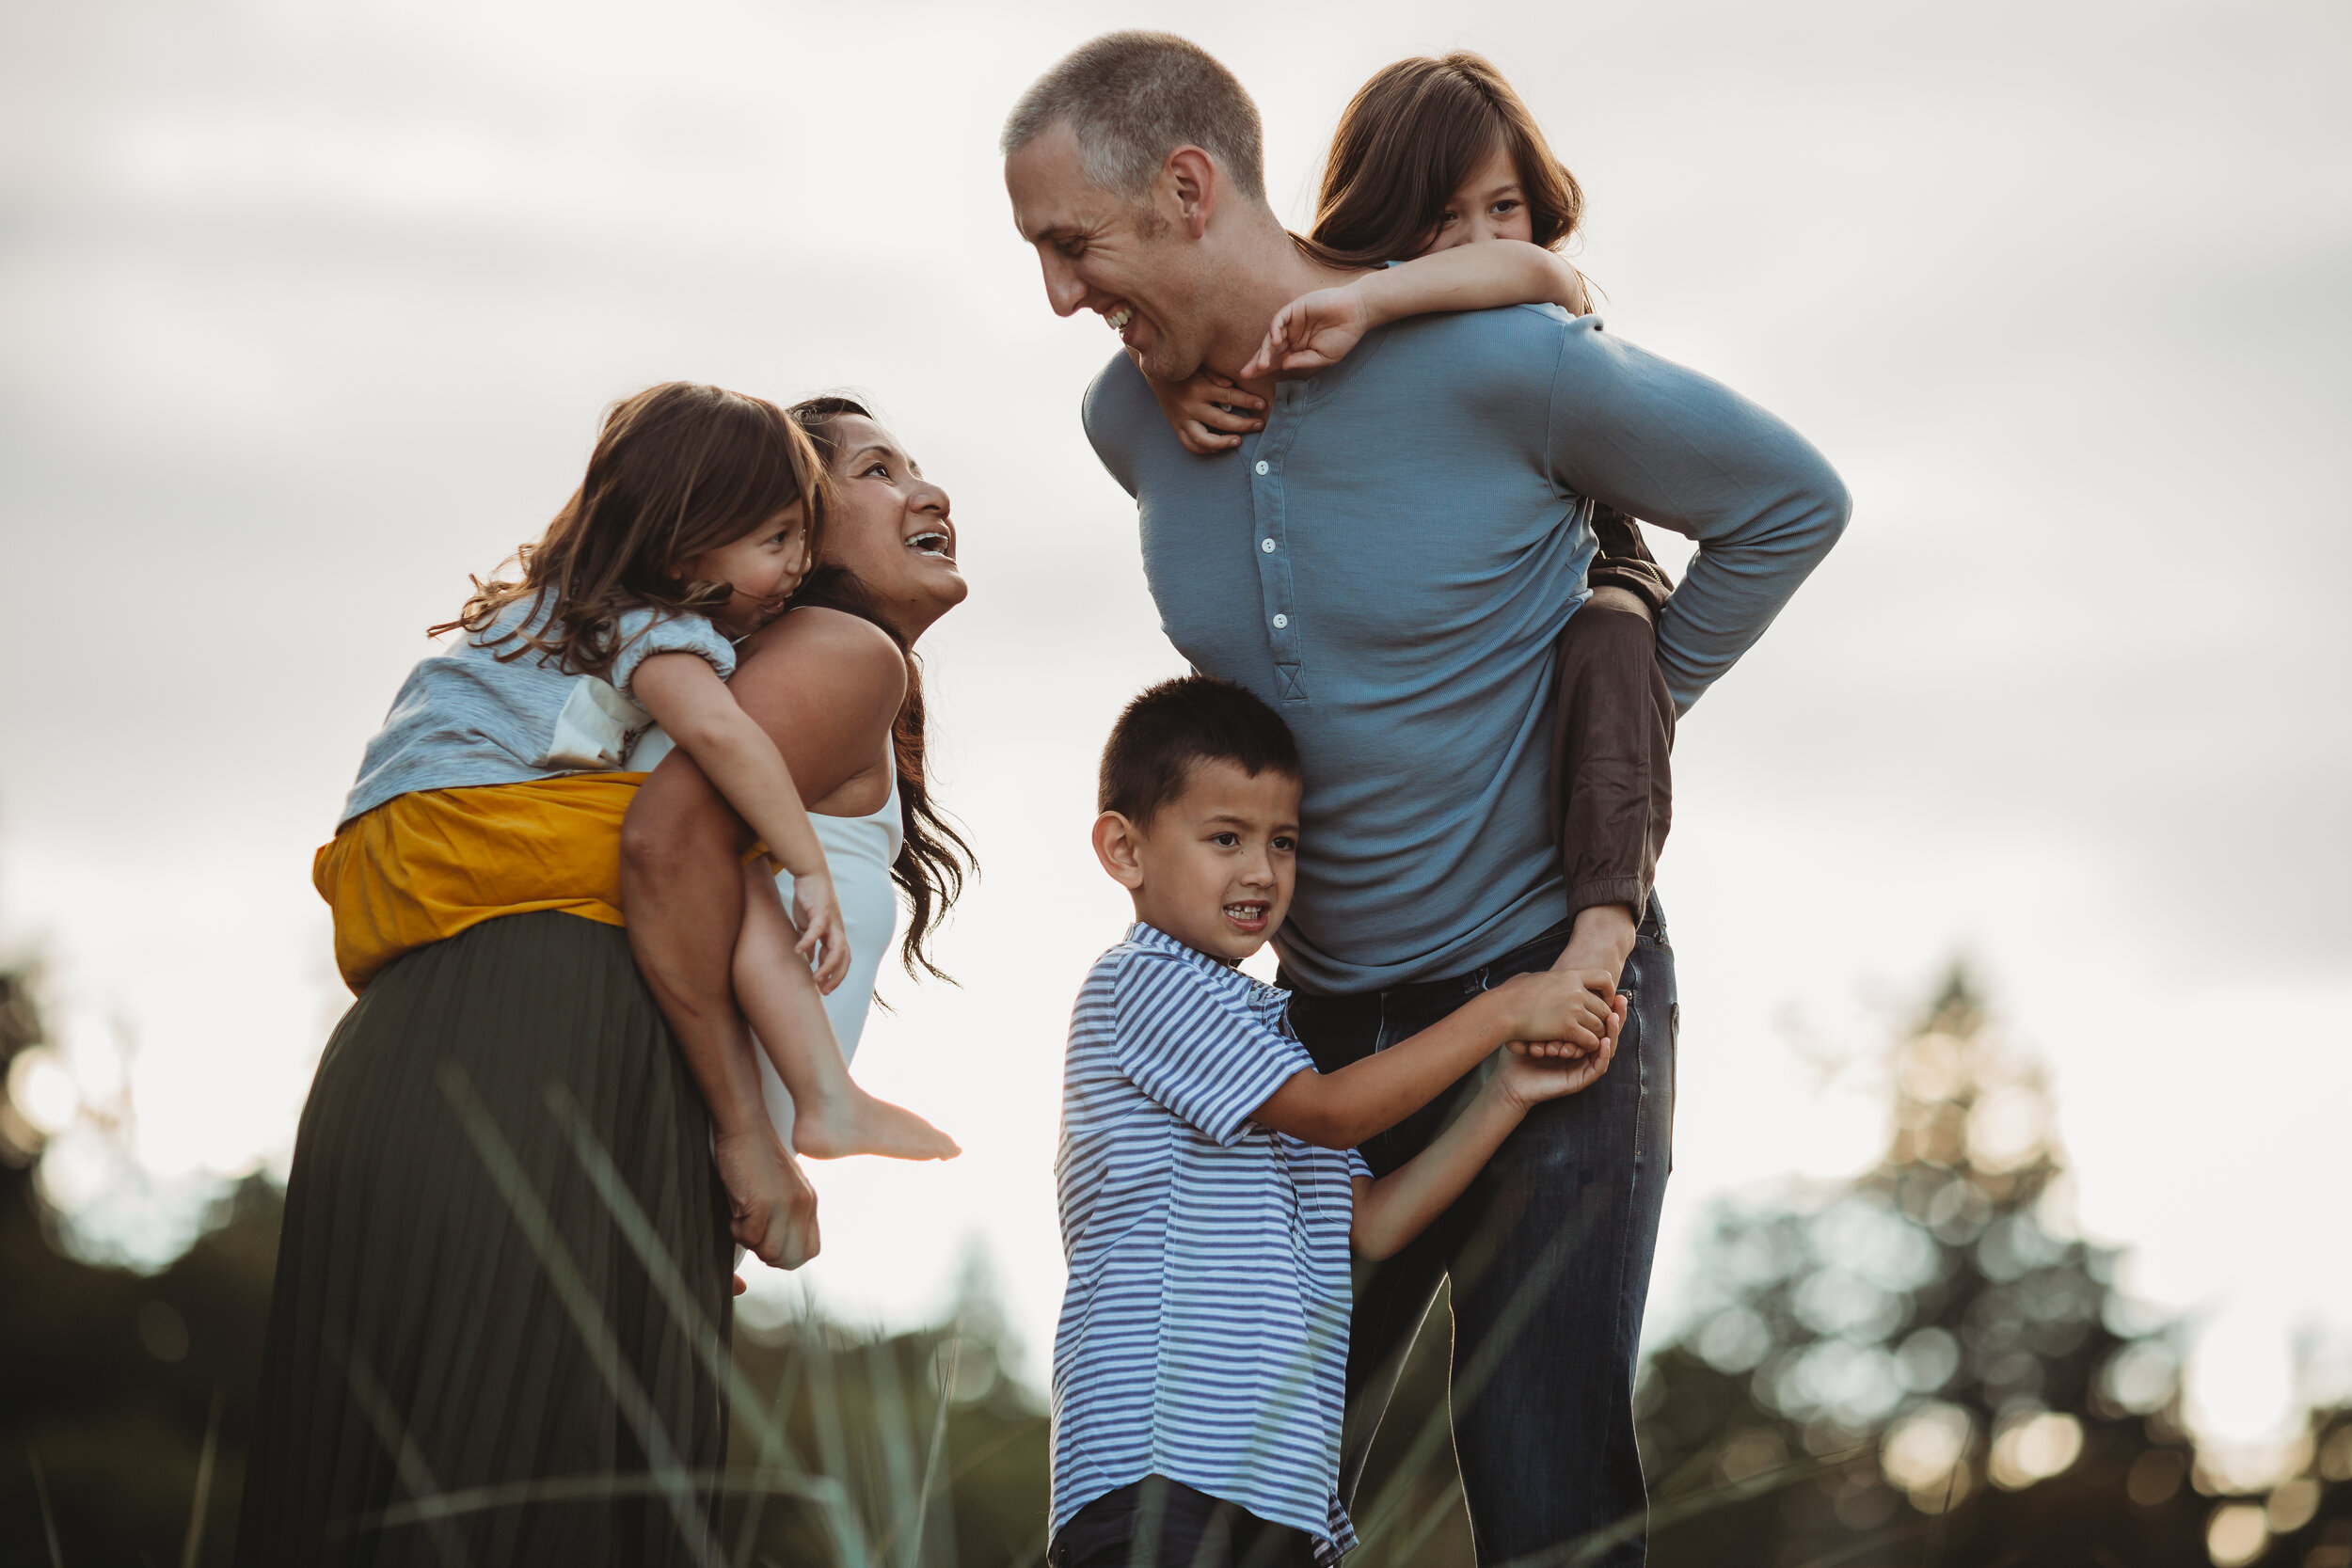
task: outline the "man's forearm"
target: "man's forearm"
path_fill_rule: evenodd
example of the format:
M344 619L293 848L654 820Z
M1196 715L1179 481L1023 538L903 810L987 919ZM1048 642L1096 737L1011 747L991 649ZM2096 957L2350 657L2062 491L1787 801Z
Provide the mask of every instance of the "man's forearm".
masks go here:
M1788 424L1714 381L1608 335L1591 317L1569 325L1553 387L1549 435L1558 480L1570 490L1698 541L1702 547L1665 606L1658 629L1658 657L1677 710L1684 711L1753 644L1840 535L1851 511L1850 496L1829 462Z

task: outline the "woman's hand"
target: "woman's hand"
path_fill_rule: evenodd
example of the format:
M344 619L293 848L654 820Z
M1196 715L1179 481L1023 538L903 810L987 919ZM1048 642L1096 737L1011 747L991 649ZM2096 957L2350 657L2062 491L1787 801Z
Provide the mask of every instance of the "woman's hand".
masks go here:
M795 949L808 965L821 993L830 995L846 974L851 956L842 921L834 882L829 868L795 875L793 889L793 922L800 934Z
M1374 326L1380 325L1366 292L1355 283L1309 293L1290 302L1277 313L1257 353L1241 372L1242 379L1252 380L1285 372L1310 372L1327 368L1342 360Z
M818 1253L819 1240L815 1192L770 1126L763 1122L758 1127L713 1136L712 1159L730 1199L730 1231L735 1241L772 1268L796 1269Z
M1239 388L1233 381L1204 369L1184 383L1172 386L1154 382L1151 384L1168 420L1187 451L1203 456L1237 448L1245 435L1263 428L1264 400Z

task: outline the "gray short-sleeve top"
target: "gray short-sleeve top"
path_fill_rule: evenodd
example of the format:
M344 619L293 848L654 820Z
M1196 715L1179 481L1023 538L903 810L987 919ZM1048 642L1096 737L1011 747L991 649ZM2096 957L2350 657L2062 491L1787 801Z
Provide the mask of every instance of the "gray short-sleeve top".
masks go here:
M607 678L568 671L544 655L516 652L508 633L536 629L528 602L512 607L484 630L461 637L441 652L419 661L402 686L379 733L368 744L358 777L338 820L338 827L399 796L412 791L514 784L567 773L623 770L652 716L634 700L630 684L645 659L658 653L687 652L706 658L724 680L736 668L735 647L712 622L699 615L641 610L622 613L616 628L621 648Z

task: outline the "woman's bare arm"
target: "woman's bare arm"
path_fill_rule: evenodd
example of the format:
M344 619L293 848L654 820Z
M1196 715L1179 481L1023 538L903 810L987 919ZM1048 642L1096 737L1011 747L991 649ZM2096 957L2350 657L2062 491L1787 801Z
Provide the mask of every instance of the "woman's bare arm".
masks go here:
M739 859L753 839L742 821L686 753L673 752L646 779L624 824L621 847L622 888L632 950L705 1095L722 1145L773 1138L758 1091L755 1047L733 998L731 964L743 912ZM771 738L806 800L821 800L861 773L887 764L889 728L904 694L905 666L897 646L877 626L838 611L804 609L755 637L729 689L734 699ZM814 1194L787 1159L790 1229L808 1238L803 1256L815 1252Z

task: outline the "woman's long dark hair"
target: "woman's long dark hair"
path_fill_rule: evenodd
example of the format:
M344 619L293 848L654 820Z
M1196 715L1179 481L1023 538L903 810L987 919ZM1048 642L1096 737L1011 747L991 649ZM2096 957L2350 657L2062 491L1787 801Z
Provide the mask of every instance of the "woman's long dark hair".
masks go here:
M1582 195L1572 174L1551 150L1530 110L1496 68L1476 53L1457 51L1439 58L1411 57L1385 67L1366 83L1343 112L1327 156L1308 251L1334 266L1375 266L1417 256L1432 242L1451 196L1499 145L1509 153L1517 169L1537 245L1554 249L1574 233L1581 215Z
M790 601L794 608L814 606L833 609L866 620L882 629L899 647L907 668L906 694L891 728L904 844L892 865L892 877L909 905L909 924L899 950L908 974L920 978L919 971L954 983L929 953L929 938L978 867L970 845L932 800L927 780L925 709L921 662L904 638L880 615L866 586L844 567L819 564L808 575ZM837 455L831 426L842 417L873 418L866 404L846 396L827 395L802 401L786 412L808 436L828 466Z

